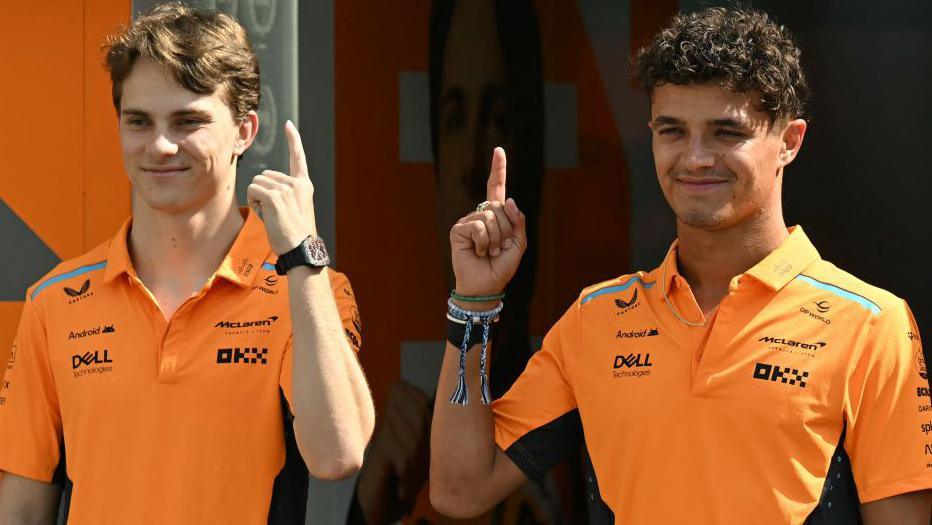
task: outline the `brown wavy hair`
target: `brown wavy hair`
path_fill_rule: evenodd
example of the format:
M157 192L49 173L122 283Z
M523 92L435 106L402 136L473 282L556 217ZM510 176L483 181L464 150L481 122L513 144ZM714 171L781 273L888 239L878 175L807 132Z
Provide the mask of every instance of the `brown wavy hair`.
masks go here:
M191 8L179 2L171 2L154 7L116 35L110 37L105 45L105 68L109 71L112 83L112 100L119 115L123 82L140 56L165 66L180 85L197 94L210 94L222 87L222 93L236 120L240 121L251 111L257 110L260 97L260 82L259 65L244 28L234 19L226 14Z
M645 46L638 51L634 60L635 77L650 96L657 86L669 83L679 85L716 83L732 91L760 95L756 107L770 115L771 122L805 117L805 108L810 92L800 61L801 52L794 39L786 28L775 23L765 12L740 8L732 9L717 7L689 14L679 14Z

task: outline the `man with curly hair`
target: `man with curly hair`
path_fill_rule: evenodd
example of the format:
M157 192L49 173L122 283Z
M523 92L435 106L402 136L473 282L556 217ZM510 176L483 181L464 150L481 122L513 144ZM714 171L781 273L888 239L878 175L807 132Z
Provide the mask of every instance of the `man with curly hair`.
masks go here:
M486 328L503 306L499 301L527 245L524 216L506 192L504 151L495 151L486 200L454 226L450 235L456 288L450 300L448 342L438 389L454 401L436 403L432 433L431 498L439 511L464 518L484 511L528 478L538 478L584 438L596 473L588 479L588 500L602 505L600 519L618 523L929 524L932 499L932 423L928 377L916 324L904 300L863 282L823 260L800 226L786 227L782 211L782 185L785 169L799 154L807 127L803 110L809 91L800 63L800 51L787 31L758 10L712 8L678 16L635 56L635 70L650 99L654 160L659 184L677 219L677 238L656 270L635 272L586 288L550 332L513 388L489 408L475 399L485 390L484 349L474 343L486 339L472 324Z

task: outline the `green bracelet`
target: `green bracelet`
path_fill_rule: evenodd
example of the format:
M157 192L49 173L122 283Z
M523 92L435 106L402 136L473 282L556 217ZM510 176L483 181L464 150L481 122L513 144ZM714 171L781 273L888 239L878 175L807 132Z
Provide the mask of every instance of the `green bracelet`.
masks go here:
M496 294L492 295L476 296L465 296L457 294L456 290L452 290L450 295L453 299L465 302L485 302L492 301L501 300L505 297L505 293Z

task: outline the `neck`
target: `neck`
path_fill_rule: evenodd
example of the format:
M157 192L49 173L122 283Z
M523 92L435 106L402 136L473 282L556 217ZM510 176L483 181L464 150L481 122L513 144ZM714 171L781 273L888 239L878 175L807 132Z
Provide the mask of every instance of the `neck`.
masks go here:
M731 280L757 264L780 245L789 236L779 207L775 213L763 213L753 220L726 229L710 230L694 227L678 221L677 265L680 272L690 285L701 308L707 312L712 310L728 292Z
M206 206L191 212L169 213L153 209L145 205L137 194L134 199L132 228L128 239L129 251L138 275L150 290L166 286L175 289L188 289L195 293L219 267L245 221L236 206L235 196L228 200L211 202Z

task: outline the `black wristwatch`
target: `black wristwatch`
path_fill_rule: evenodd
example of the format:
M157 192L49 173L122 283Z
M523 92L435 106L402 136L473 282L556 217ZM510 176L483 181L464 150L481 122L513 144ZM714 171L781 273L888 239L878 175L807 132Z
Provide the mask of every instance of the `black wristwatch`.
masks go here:
M323 268L329 264L330 259L323 240L319 237L309 236L293 249L280 255L275 264L276 273L279 275L285 275L288 270L297 266L308 266L312 268Z

